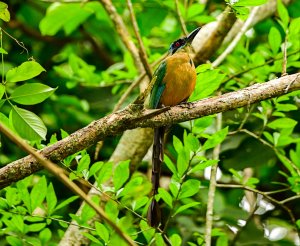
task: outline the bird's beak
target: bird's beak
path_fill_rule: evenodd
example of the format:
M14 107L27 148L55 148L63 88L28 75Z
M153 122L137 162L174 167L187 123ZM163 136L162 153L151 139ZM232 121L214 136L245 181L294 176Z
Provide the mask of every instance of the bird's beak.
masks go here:
M186 38L186 42L191 44L193 40L196 36L201 28L202 27L199 27L197 28L189 34Z

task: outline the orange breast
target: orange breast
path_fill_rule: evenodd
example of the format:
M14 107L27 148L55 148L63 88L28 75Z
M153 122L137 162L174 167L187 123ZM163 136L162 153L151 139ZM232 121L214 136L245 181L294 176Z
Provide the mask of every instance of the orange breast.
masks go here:
M166 87L163 93L160 101L162 105L169 106L173 106L178 104L188 99L195 87L196 81L196 71L194 65L191 61L187 53L179 52L181 53L176 53L170 57L166 58L167 65L166 74L163 81L166 85Z

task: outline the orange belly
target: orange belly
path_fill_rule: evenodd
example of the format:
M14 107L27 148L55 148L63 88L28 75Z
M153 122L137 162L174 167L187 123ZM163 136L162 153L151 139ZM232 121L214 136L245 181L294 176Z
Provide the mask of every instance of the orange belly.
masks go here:
M195 87L196 81L196 71L194 65L191 61L187 53L178 53L171 56L166 59L167 67L166 74L163 81L166 85L160 101L161 104L167 106L172 106L182 103L180 102L186 101L193 91Z

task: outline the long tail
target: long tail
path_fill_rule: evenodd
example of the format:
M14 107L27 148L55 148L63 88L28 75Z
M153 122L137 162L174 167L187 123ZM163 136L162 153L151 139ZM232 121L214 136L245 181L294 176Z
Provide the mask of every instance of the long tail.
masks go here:
M160 223L161 219L161 213L159 205L155 199L154 196L158 193L160 174L161 170L161 166L163 162L164 156L163 147L164 149L164 139L165 127L160 127L155 129L154 130L154 141L153 145L152 166L152 176L151 180L152 182L152 200L149 208L147 217L148 219L148 224L153 227L157 227Z

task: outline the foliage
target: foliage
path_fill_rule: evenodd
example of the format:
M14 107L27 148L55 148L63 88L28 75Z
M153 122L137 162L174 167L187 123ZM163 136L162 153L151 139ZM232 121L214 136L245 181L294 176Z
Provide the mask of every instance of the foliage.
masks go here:
M299 90L286 95L223 114L222 128L218 129L216 115L204 117L172 127L166 141L162 186L155 198L161 205L163 211L161 231L148 226L146 216L150 202L151 184L145 170L146 166L143 161L136 170L131 170L130 159L115 164L108 161L117 143L117 138L106 139L98 160L93 159L95 148L86 149L67 157L60 163L69 173L69 178L75 182L92 185L99 194L92 199L103 207L107 216L135 241L143 245L166 245L204 245L205 216L211 167L218 165L218 186L215 195L213 241L215 245L243 244L280 245L294 245L297 240L300 225L298 200L300 188ZM68 136L68 134L109 113L130 85L140 74L134 59L122 43L109 16L99 1L63 3L49 3L45 1L25 1L14 0L8 5L0 1L1 43L0 123L5 125L38 150ZM81 214L76 214L79 204L78 198L46 171L40 171L0 191L0 245L57 245L71 223L77 223L82 234L94 245L126 245L107 223L100 220L90 223L97 213L85 204ZM209 63L197 66L197 84L190 101L198 100L247 87L253 83L262 83L282 75L285 48L287 53L286 72L290 74L299 72L300 30L300 20L299 3L295 2L287 8L278 0L276 15L257 24L244 35L234 50L218 68L212 68ZM167 49L169 44L181 35L177 13L174 1L132 1L149 62L156 62ZM212 21L228 4L240 19L244 20L248 17L251 7L265 4L266 0L208 1L207 5L194 1L179 1L179 12L189 30ZM0 164L3 166L25 155L1 134ZM112 1L134 38L125 1ZM126 104L132 101L139 92L135 89L127 99ZM213 158L214 149L220 145L220 158ZM212 60L225 50L223 46Z

